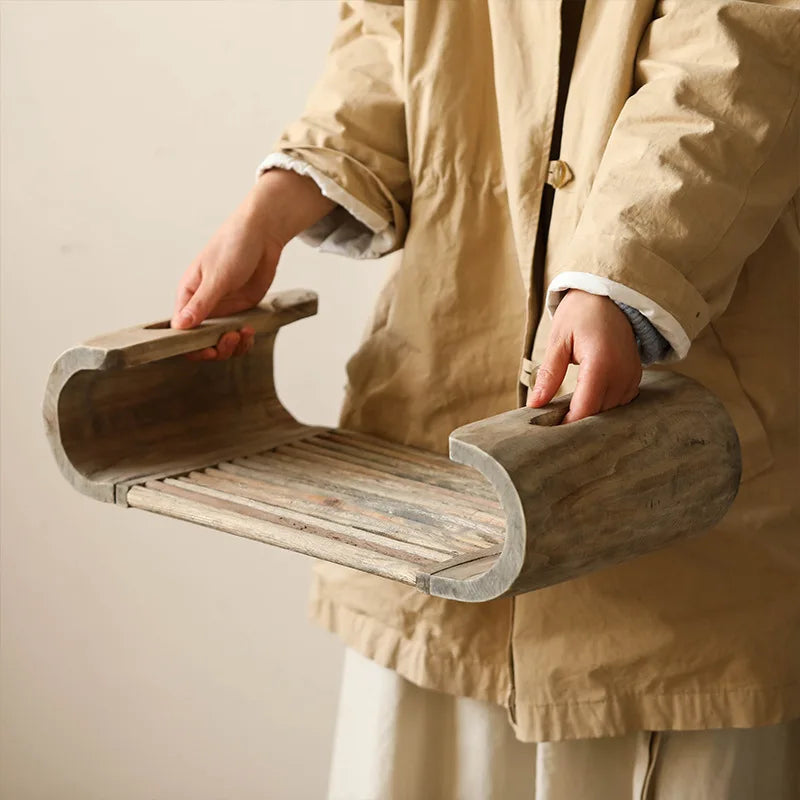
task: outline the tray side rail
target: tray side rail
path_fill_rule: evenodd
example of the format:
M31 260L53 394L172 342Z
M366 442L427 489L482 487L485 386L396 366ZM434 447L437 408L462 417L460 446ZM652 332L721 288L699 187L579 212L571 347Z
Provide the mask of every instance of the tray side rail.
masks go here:
M646 373L638 396L632 403L574 423L559 425L569 406L569 395L543 409L519 409L462 427L451 433L451 458L480 470L495 487L507 516L507 537L503 553L488 570L470 575L463 570L430 575L428 591L438 596L469 601L480 601L535 590L656 550L709 529L724 516L737 494L741 471L739 440L732 422L721 402L702 385L681 375L662 371Z
M317 313L317 296L312 292L295 290L271 295L259 306L235 315L209 320L190 330L175 330L166 322L133 327L87 341L59 356L51 371L43 404L44 429L60 470L74 488L95 499L124 505L128 487L135 483L204 466L278 444L314 430L297 422L280 403L273 380L273 352L277 332L283 325ZM184 354L216 344L224 333L247 325L257 332L254 347L246 356L220 361L192 361Z

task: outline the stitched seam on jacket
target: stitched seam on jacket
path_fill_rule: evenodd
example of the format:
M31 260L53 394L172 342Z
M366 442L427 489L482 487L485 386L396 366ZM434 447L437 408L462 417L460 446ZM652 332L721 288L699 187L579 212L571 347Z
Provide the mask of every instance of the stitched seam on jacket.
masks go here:
M736 687L729 687L706 691L654 692L650 691L632 692L616 692L612 695L601 698L589 700L530 702L524 702L519 704L527 707L536 708L606 704L615 700L644 697L649 698L674 697L707 697L742 692L761 693L783 689L800 685L800 681L796 680L776 685L762 686L744 685Z

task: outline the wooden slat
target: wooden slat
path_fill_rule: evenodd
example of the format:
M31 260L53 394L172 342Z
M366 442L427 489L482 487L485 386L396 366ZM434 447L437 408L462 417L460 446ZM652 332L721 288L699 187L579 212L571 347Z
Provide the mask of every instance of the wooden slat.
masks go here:
M228 507L221 501L200 503L186 496L167 493L162 489L144 486L133 486L127 495L130 507L151 511L284 548L415 586L419 567L403 559L390 557L363 547L323 536L310 536L302 531L250 514L243 514Z
M312 535L322 536L368 548L386 555L421 564L439 564L449 560L439 552L417 545L402 541L392 540L362 529L344 526L337 523L303 514L220 490L197 484L186 478L148 482L147 486L172 494L178 493L188 497L187 492L203 496L197 502L221 503L235 511L280 523Z
M447 480L436 474L436 470L430 466L425 467L374 453L317 436L292 441L300 449L317 453L371 470L371 474L378 473L391 476L413 489L419 490L421 483L426 491L488 512L497 515L501 514L500 504L496 497L491 499L475 493L475 481L470 477L463 476Z
M453 556L463 551L454 540L442 537L440 533L422 525L415 525L412 521L375 511L361 504L356 504L332 493L319 492L316 488L311 492L302 484L293 485L289 488L267 480L264 474L258 479L209 467L203 473L193 472L189 477L198 483L227 491L233 486L236 492L245 496L344 524L367 529L388 537L419 544L447 555ZM475 548L471 546L467 552L473 552Z
M481 477L470 468L452 461L445 455L382 439L362 432L345 429L332 429L327 432L333 437L339 438L347 442L357 443L363 446L370 446L378 452L385 452L403 458L418 460L423 463L429 463L446 472L472 475L483 486ZM490 496L494 497L491 487L487 484L485 488L489 491Z
M469 528L478 536L494 543L501 537L504 529L502 521L483 512L458 506L453 503L443 503L428 495L421 489L415 494L405 489L398 489L389 478L367 477L350 473L347 465L325 457L302 452L284 453L281 449L268 457L256 456L233 461L244 465L267 470L294 470L301 476L313 477L315 481L336 481L336 485L384 495L405 504L409 510L427 517L433 525L449 523L457 529ZM331 473L331 465L339 470L334 477Z
M126 471L139 473L137 477L116 483L116 495L123 504L129 487L136 484L142 484L147 481L168 477L191 470L202 469L210 463L217 463L248 455L256 449L260 450L277 446L299 438L316 429L306 426L289 423L285 425L277 425L265 431L256 429L252 431L246 444L239 442L232 446L227 444L211 450L214 443L212 437L207 437L209 451L191 459L184 456L170 456L159 461L159 470L153 471L152 466L139 469L131 462L123 460L117 462L117 466L124 464ZM224 437L224 431L219 431L217 436Z
M322 515L305 511L269 496L268 492L227 480L221 479L201 473L193 473L177 480L176 485L185 485L198 491L266 510L283 518L307 525L316 525L327 530L382 547L391 548L426 559L443 562L456 556L456 552L439 549L428 542L403 537L397 525L392 526L385 532L372 527L368 518L354 515L336 514ZM320 506L311 506L316 513ZM164 483L172 484L172 478Z
M352 457L354 463L387 471L392 474L438 487L453 495L457 494L463 497L465 492L472 504L500 513L500 504L495 496L487 496L484 488L471 471L465 468L460 471L442 470L439 464L424 463L421 457L412 461L406 458L405 454L398 454L385 451L381 453L378 448L368 443L346 440L336 434L328 433L303 440L303 444L320 447L339 455Z
M315 428L306 436L245 456L135 486L127 493L130 505L192 521L411 584L428 581L430 575L449 574L457 565L475 562L490 563L504 542L504 520L497 500L475 491L478 481L448 461L447 479L442 479L436 455L397 446L383 448L374 442Z
M325 520L312 517L283 508L197 484L185 479L169 478L163 481L151 481L146 484L148 488L193 499L199 503L221 504L237 512L284 525L310 535L326 537L361 547L365 547L393 558L400 558L414 564L439 566L449 560L442 553L406 542L392 540L358 528L352 528Z
M257 463L254 458L239 459L232 463L221 463L217 467L220 471L250 478L263 480L291 489L301 485L309 491L324 491L353 503L399 518L404 525L409 524L416 529L422 530L435 541L446 547L452 546L460 550L475 546L485 546L497 543L501 537L483 534L462 522L455 522L419 505L389 497L374 491L337 482L332 477L314 472L292 460L287 463Z
M275 458L286 456L304 463L311 462L322 466L329 471L333 469L335 475L347 475L349 480L354 479L371 484L393 489L401 494L402 499L423 498L426 505L435 504L450 514L461 516L472 524L479 521L490 527L504 528L504 520L498 512L473 503L474 498L462 493L452 491L420 481L410 479L387 472L375 466L367 466L357 463L357 458L327 452L305 442L294 442L274 448L266 458Z
M410 503L406 500L389 497L381 493L327 480L325 476L294 462L279 465L258 463L253 459L238 459L231 464L225 463L217 465L220 470L250 477L266 476L269 481L282 482L289 488L301 483L312 491L320 488L333 493L338 497L345 497L354 502L387 514L392 514L424 527L432 537L440 537L441 544L447 544L452 541L455 547L473 545L480 547L497 543L501 538L497 534L489 535L460 520L455 521L419 504Z
M470 494L464 489L459 491L431 483L421 476L414 476L389 469L384 465L363 459L358 456L321 447L305 440L296 440L272 449L271 453L292 455L309 454L320 457L313 460L319 461L322 457L327 464L375 479L391 482L414 494L423 493L444 503L453 504L456 508L467 507L486 514L488 519L502 521L499 503L494 503Z

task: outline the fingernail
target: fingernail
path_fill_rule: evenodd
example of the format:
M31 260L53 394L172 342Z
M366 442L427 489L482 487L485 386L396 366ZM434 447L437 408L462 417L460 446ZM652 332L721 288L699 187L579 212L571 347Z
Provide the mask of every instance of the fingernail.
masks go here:
M192 324L194 321L194 315L189 309L185 309L180 312L178 318L180 322Z

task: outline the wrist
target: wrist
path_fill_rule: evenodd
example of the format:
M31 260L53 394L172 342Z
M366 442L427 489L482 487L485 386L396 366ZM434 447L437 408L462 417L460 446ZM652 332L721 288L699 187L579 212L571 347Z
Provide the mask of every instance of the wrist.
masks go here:
M323 194L312 179L289 170L274 168L262 174L246 199L244 212L248 219L264 231L282 247L298 234L328 214L337 205Z

